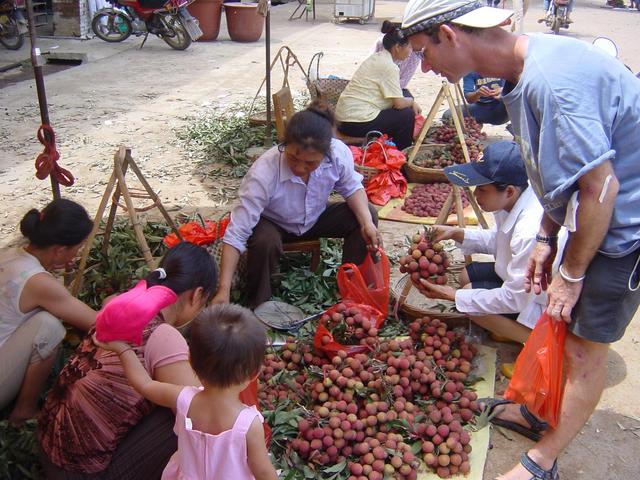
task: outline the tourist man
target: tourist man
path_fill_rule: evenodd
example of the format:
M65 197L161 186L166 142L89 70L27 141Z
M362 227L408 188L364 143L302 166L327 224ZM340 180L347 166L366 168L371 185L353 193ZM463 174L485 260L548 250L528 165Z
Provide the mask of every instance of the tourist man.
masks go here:
M584 425L597 405L604 386L609 344L622 337L640 302L638 266L640 250L640 138L636 130L640 120L640 82L618 61L590 45L570 38L543 35L519 36L503 30L510 14L507 10L484 7L476 0L410 0L406 8L402 26L414 49L424 53L423 70L430 69L455 83L470 72L507 80L502 94L527 168L529 180L545 211L528 269L529 287L537 293L547 289L549 315L569 323L565 349L566 385L560 421L557 429L547 431L512 470L502 475L501 480L557 479L557 458ZM517 405L502 404L496 412L501 422L539 434L546 426L529 415L524 416ZM558 275L552 277L550 268L556 252L556 235L562 224L570 231Z

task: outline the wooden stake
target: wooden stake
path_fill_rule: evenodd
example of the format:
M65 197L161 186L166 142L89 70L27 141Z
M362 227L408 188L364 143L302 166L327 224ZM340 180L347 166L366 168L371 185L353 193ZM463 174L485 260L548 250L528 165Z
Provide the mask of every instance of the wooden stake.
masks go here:
M155 265L138 216L139 209L135 209L132 198L150 198L153 202L152 207L158 208L166 221L182 242L184 240L175 224L162 204L161 200L151 187L131 156L131 150L121 145L114 156L114 167L97 211L92 229L85 244L75 278L71 286L71 294L76 297L82 286L86 265L91 248L100 228L102 218L108 202L111 196L111 206L103 237L102 252L106 255L108 247L108 243L113 227L121 195L124 198L126 209L136 237L146 263L149 268L153 268ZM126 185L125 176L129 166L146 190L146 194L141 194L139 189L132 193ZM142 210L147 210L151 207L146 207Z

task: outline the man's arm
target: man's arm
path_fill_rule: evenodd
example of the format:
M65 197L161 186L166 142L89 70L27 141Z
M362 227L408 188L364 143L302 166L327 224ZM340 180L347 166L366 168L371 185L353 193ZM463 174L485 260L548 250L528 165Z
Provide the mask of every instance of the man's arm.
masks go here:
M608 230L616 199L619 189L619 183L615 175L611 162L608 160L592 170L586 173L578 180L579 192L579 204L577 216L577 228L575 232L571 233L567 242L561 267L563 273L567 277L578 279L584 276L586 271L602 242ZM548 291L549 299L548 313L556 318L560 317L567 322L571 321L570 314L578 299L584 282L569 282L561 275L555 275Z

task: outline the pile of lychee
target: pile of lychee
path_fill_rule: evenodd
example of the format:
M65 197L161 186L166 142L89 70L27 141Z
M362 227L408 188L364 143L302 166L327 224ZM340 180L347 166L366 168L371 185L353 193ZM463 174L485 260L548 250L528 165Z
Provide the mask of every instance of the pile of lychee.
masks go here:
M446 201L452 188L451 184L442 182L416 185L412 190L410 194L406 197L401 209L413 215L421 217L437 217ZM468 199L464 191L461 190L460 193L463 209L469 205ZM450 213L457 213L455 202L452 206Z
M428 468L444 479L456 474L466 474L470 471L471 435L465 427L474 417L474 411L478 409L476 393L467 385L476 348L465 341L464 333L450 330L440 320L424 317L409 324L409 337L402 339L381 339L370 352L348 356L343 349L330 359L311 354L308 344L289 341L281 350L268 355L262 372L259 396L262 408L272 410L280 405L302 406L303 413L296 419L297 433L289 437L285 451L281 452L295 468L309 468L321 478L323 469L343 463L349 474L348 480L416 479L419 470Z
M450 261L447 254L444 250L442 244L432 242L430 232L427 227L423 233L416 233L411 237L407 255L400 257L400 272L410 274L411 282L419 289L423 291L424 287L419 280L423 279L432 284L445 285L448 281L446 273L446 269L450 266Z
M373 345L377 341L378 331L378 325L381 315L373 309L366 306L349 302L340 302L331 308L321 316L320 323L325 326L332 336L324 335L320 338L322 346L334 341L344 345Z

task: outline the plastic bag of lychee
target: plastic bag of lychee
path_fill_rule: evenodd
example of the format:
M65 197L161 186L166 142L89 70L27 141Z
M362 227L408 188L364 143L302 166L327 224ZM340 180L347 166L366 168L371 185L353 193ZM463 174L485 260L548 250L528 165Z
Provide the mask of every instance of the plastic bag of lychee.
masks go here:
M335 305L326 311L321 317L314 336L314 346L317 351L323 353L330 358L336 355L341 349L351 355L368 351L376 344L379 330L385 320L385 316L372 306L361 304L346 300Z
M349 263L343 264L339 269L337 275L337 283L342 299L373 307L386 316L388 311L390 280L390 263L384 251L379 248L377 250L368 254L360 265Z

